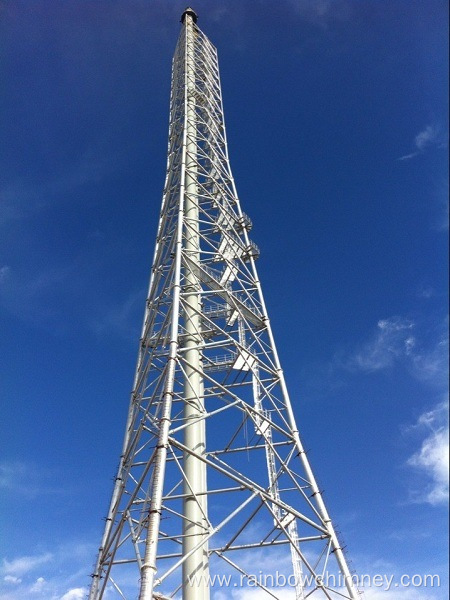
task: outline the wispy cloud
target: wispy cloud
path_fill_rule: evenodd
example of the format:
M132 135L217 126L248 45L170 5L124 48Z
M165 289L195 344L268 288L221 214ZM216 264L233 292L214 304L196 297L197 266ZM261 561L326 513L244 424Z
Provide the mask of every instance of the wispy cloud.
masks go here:
M420 334L418 324L406 317L394 316L378 321L376 330L369 339L358 346L355 351L346 355L337 355L334 360L334 367L342 368L354 372L364 372L368 373L380 371L391 368L397 364L401 364L408 369L415 378L429 384L438 389L442 389L446 385L448 374L448 350L447 321L440 325L438 334L433 333L431 342L426 345L422 339L426 337L424 333Z
M439 135L439 131L437 127L433 125L428 125L425 129L417 134L415 138L415 144L419 151L423 151L429 146L434 144L437 140Z
M143 314L145 295L144 289L133 292L122 302L110 307L105 314L91 322L91 328L98 337L102 339L105 334L109 336L113 333L124 340L135 341L137 332L136 328L140 325L140 315Z
M348 357L338 359L342 366L349 370L354 371L374 372L391 367L400 358L411 355L416 342L413 332L414 328L414 324L411 320L396 316L385 319L379 320L377 324L377 330L371 339L360 346L353 354Z
M412 376L440 393L447 389L448 375L448 351L447 320L439 329L438 335L434 335L431 343L425 344L418 332L418 325L409 319L398 316L379 320L376 331L368 341L360 345L353 354L335 359L335 366L354 372L371 373L388 369L400 364L409 371ZM415 484L417 488L417 476L421 476L421 488L411 493L411 501L436 505L448 502L449 492L448 460L449 444L448 399L421 414L414 425L403 429L405 433L414 432L419 438L419 447L407 461L407 466L416 472Z
M435 296L436 296L436 292L434 288L432 286L428 285L421 285L417 291L417 297L427 300Z
M421 530L407 529L401 530L395 530L390 533L388 537L389 539L399 541L401 542L415 540L423 540L431 537L432 534L428 531Z
M58 583L54 580L48 581L43 577L38 577L33 583L23 584L21 580L18 580L17 585L10 583L9 589L0 589L0 596L1 600L22 600L25 598L33 598L45 600L84 600L89 592L88 587L74 587L67 589L67 585L62 580ZM6 577L3 579L6 581Z
M62 596L61 596L60 600L81 600L85 598L88 592L87 588L83 587L78 587L80 588L73 588L68 591Z
M25 464L17 461L13 461L11 462L3 462L0 466L0 488L7 489L12 489L15 485L18 478L23 478L25 471Z
M1 567L1 571L6 575L17 577L22 576L53 560L53 555L50 553L46 553L38 555L18 557L10 561L5 558Z
M296 14L302 19L315 25L325 28L329 25L330 21L337 20L347 20L351 13L351 5L345 0L288 0L288 2L293 8Z
M59 546L52 552L44 552L11 558L5 557L0 563L0 600L22 600L26 598L33 598L45 600L78 600L85 597L88 592L88 566L95 555L96 544L89 544L75 540L69 540L63 545Z
M400 368L408 372L414 378L441 392L446 384L448 376L448 339L447 335L448 325L447 319L426 326L422 319L415 320L404 316L391 316L379 320L373 329L364 340L339 348L328 362L310 363L307 368L301 371L302 384L311 388L316 395L338 391L348 384L347 373L367 375L389 371ZM431 295L435 292L431 290L426 295Z
M41 181L29 181L27 177L18 178L0 188L0 226L4 226L10 222L26 218L33 214L46 209L54 204L63 202L75 191L85 185L101 181L118 163L118 158L107 153L101 154L97 148L90 148L64 171L47 180Z
M51 483L54 479L53 474L48 471L44 468L18 461L4 461L0 463L0 488L3 494L10 493L15 495L20 494L21 497L30 499L38 496L52 494L62 494L69 493L69 491L56 487Z
M10 268L8 265L3 265L5 266L0 267L0 285L5 283L8 279L9 278L11 269Z
M100 309L97 294L92 292L97 282L97 271L102 263L104 257L87 250L81 250L73 260L40 265L34 269L25 264L20 264L15 268L5 265L0 268L0 307L19 319L38 327L46 327L48 331L58 334L73 326L74 322L88 326L88 311L95 312ZM69 312L73 318L66 319ZM90 294L86 295L86 289L90 289ZM95 288L97 292L101 288Z
M409 160L423 153L431 147L440 146L445 146L440 129L437 125L429 124L414 137L414 144L415 150L412 152L402 156L396 159L402 161Z
M3 581L7 583L7 584L16 585L20 584L22 581L22 579L16 576L9 575L5 575L7 576L4 576Z
M70 275L75 271L75 265L73 263L59 266L47 266L39 271L27 273L25 269L20 270L12 268L8 265L4 265L0 270L0 304L11 313L23 319L32 321L37 324L54 320L54 315L58 308L57 301L50 302L49 297L53 299L66 293L69 285L72 285Z
M45 588L47 583L44 577L38 577L29 590L33 593L41 593Z
M428 483L419 491L412 492L412 501L422 503L428 503L432 505L438 505L447 503L449 498L449 433L448 410L448 400L439 404L432 409L423 413L418 419L413 429L425 435L419 450L412 455L406 463L424 476Z
M121 339L134 339L140 326L145 304L145 289L133 291L121 301L113 302L104 296L106 287L99 278L98 274L109 258L108 252L117 252L118 247L114 248L105 243L94 246L95 253L87 246L79 251L74 259L52 265L46 264L35 269L22 265L13 268L7 264L0 266L0 307L15 317L36 327L43 327L57 335L67 332L75 322L77 327L82 326L101 338L107 332ZM101 240L101 232L94 232L94 236ZM69 320L67 314L72 315Z
M413 374L419 379L441 389L445 389L448 381L448 356L449 350L447 333L445 332L428 348L419 347L415 348L411 355L411 366L413 370Z

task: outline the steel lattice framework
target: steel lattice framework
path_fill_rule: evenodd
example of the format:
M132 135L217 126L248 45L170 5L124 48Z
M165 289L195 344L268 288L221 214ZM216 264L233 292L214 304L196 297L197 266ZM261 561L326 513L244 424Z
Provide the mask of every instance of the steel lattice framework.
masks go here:
M229 163L216 49L198 27L194 10L186 9L173 63L167 171L147 302L122 454L90 591L90 599L117 598L208 600L214 586L207 577L234 572L241 582L259 588L261 598L279 598L280 588L258 575L261 564L293 576L289 580L296 600L314 597L359 599L347 562L300 439L265 306L255 264L259 251L249 238L251 220L241 209Z

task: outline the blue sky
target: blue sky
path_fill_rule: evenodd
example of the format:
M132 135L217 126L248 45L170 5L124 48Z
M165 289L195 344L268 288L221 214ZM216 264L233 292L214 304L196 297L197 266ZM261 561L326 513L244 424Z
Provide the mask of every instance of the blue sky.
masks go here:
M366 590L366 599L441 600L446 597L448 476L445 472L445 450L448 446L447 343L448 146L447 3L442 1L297 0L195 1L200 26L218 48L231 162L243 208L253 219L252 237L262 249L258 268L288 384L296 399L295 412L330 509L344 536L355 568L361 573L441 574L441 589ZM0 599L77 600L86 592L120 451L164 179L171 61L185 0L4 1L1 6L2 72L1 116L0 291L1 494Z

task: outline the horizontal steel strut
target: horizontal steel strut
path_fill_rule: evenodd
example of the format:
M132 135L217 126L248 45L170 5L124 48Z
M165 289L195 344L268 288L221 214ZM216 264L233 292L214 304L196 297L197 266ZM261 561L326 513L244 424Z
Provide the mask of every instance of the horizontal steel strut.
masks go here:
M292 578L296 600L312 597L358 599L359 593L300 438L255 265L260 251L248 236L253 227L250 218L242 212L229 162L217 52L197 25L197 14L189 7L182 15L181 31L173 59L167 168L150 280L122 451L90 590L89 599L113 598L149 600L210 600L214 586L214 577L233 574L259 588L260 598L279 598L282 590L258 578L258 564L290 565L284 576ZM334 574L336 586L323 583Z

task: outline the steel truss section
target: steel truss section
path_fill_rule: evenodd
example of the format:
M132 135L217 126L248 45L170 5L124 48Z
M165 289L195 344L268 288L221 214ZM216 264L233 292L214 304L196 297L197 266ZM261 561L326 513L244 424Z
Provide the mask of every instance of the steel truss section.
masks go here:
M196 25L196 13L187 8L173 61L167 170L148 296L122 453L90 591L90 600L117 598L208 600L212 594L209 576L235 574L239 581L260 588L260 598L278 598L281 591L270 579L270 573L284 573L299 600L314 597L359 599L349 567L300 438L270 326L255 263L260 252L250 239L251 222L241 209L229 163L216 49ZM261 574L258 565L271 565Z

